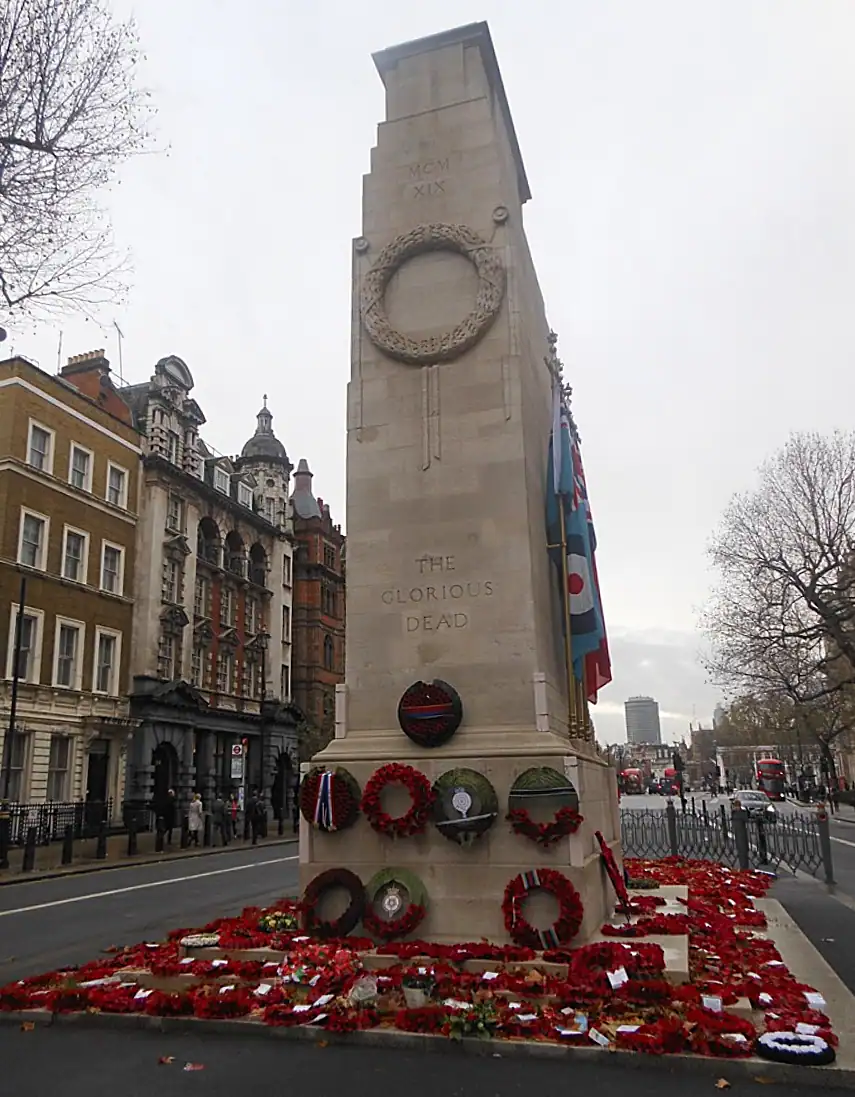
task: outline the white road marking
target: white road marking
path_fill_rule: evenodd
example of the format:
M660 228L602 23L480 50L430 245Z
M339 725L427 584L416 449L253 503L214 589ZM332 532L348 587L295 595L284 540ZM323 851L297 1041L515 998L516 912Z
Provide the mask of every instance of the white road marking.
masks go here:
M0 910L0 917L27 913L49 908L122 894L204 878L298 860L298 855L292 855L236 866L134 885L93 893L65 898L9 910Z
M855 847L855 842L846 839L840 838L834 835L830 835L830 840L836 842L847 845L848 846Z

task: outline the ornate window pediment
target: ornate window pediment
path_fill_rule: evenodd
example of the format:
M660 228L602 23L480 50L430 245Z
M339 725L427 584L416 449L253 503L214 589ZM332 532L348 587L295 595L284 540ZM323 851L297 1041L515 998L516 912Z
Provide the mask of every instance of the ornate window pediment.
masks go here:
M237 630L233 627L228 627L221 632L219 637L221 645L227 645L235 648L238 644L238 639Z
M181 535L169 538L164 544L164 552L171 557L180 560L191 553L191 549L185 536Z
M160 618L165 632L166 631L177 633L184 629L189 624L189 619L185 611L180 606L167 606L161 613Z
M209 621L205 620L201 620L196 625L194 629L194 633L197 643L204 646L210 645L214 638L214 631Z

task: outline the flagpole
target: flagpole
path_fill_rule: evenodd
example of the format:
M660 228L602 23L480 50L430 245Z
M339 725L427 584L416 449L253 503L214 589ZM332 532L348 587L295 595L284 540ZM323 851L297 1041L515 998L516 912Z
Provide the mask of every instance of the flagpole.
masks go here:
M571 738L575 737L578 725L576 683L573 665L571 625L569 580L564 495L560 492L558 496L561 537L560 545L561 549L564 618L565 654L567 674L568 709L568 726Z

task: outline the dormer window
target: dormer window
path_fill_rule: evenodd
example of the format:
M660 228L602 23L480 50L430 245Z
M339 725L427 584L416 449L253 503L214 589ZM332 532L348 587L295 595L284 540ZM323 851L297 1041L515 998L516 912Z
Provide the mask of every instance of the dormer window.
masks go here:
M214 467L214 488L221 493L228 495L230 494L230 478L228 473L223 469L219 467Z
M239 483L238 486L238 501L240 505L252 510L253 500L253 494L252 490L247 484Z

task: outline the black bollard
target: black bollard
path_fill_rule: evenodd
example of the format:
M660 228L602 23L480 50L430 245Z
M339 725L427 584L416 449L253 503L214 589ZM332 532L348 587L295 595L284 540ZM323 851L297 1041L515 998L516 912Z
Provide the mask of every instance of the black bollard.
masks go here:
M180 839L180 848L185 849L189 847L190 842L189 831L188 818L186 815L181 818Z
M210 813L206 813L204 817L203 846L210 847L213 842L213 819Z
M162 817L158 817L156 821L155 852L162 853L164 850L164 821Z
M96 859L106 859L107 855L107 828L106 823L101 823L98 831L96 845L96 851L95 855Z
M65 827L63 839L61 865L68 865L72 863L73 859L74 837L74 827L70 824Z
M128 825L128 835L127 856L131 857L136 855L138 851L138 841L136 821L130 818Z
M11 836L11 816L5 803L0 811L0 869L9 869L9 864L8 854Z
M33 870L35 865L36 845L37 837L37 828L33 827L29 827L27 831L23 856L22 867L22 872L28 872Z
M284 832L284 812L280 811L278 818L277 830L279 837L283 836Z

